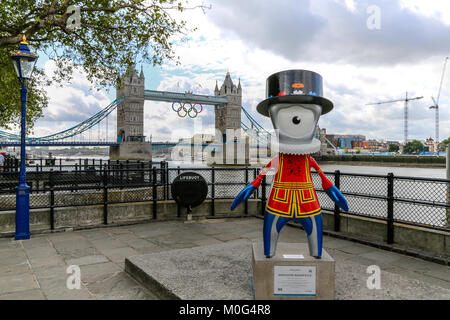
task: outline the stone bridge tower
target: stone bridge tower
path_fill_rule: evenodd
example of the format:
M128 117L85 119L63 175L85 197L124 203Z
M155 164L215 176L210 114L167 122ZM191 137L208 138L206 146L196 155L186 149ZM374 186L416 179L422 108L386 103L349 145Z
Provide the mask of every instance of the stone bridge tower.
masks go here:
M117 140L121 144L118 146L110 147L110 159L115 160L127 159L132 160L151 160L151 156L152 150L150 142L145 142L144 129L144 96L145 80L142 68L139 76L135 68L135 65L131 65L126 74L118 77L118 85L116 89L116 98L127 97L117 108Z
M144 115L144 92L145 80L142 68L139 77L134 65L132 65L128 72L122 77L120 77L118 81L120 85L116 92L116 99L126 95L126 99L117 108L117 142L123 142L131 141L140 142L144 142L145 140L143 125Z
M215 129L220 131L222 135L222 151L219 157L222 160L214 164L237 165L249 164L249 149L248 138L243 137L241 130L241 117L242 95L242 89L240 79L237 86L236 86L231 79L230 73L228 71L224 81L219 90L217 82L214 92L215 96L227 98L228 104L218 105L215 106ZM233 134L227 137L227 135Z
M242 94L242 90L240 80L237 87L233 83L230 76L230 72L227 72L225 79L219 91L218 86L216 81L215 92L214 90L215 96L222 97L226 97L229 102L224 105L215 106L215 128L221 131L223 135L223 142L227 141L226 140L226 129L241 129L241 116Z

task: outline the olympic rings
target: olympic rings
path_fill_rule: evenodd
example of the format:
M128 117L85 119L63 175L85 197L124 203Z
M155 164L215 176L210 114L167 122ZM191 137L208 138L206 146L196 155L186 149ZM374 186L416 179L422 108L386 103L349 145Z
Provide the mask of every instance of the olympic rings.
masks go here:
M203 106L199 103L195 103L192 107L192 104L188 102L187 103L183 103L179 101L174 101L172 104L172 110L177 113L179 117L183 118L187 116L188 114L190 118L194 118L198 116L197 115L203 111ZM197 110L197 105L201 109Z

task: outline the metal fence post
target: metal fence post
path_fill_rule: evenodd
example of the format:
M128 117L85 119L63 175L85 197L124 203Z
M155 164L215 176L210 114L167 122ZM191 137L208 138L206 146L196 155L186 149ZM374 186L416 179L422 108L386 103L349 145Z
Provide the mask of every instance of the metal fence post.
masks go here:
M54 184L53 169L50 169L49 175L49 179L50 197L50 229L53 230L54 230Z
M211 170L211 184L212 182L211 189L211 216L214 216L215 214L215 170L214 165Z
M335 232L339 232L341 228L340 227L340 208L335 202L334 207L334 230ZM334 174L335 176L335 183L334 183L336 188L340 189L340 172L339 170L335 170Z
M105 225L108 224L108 172L105 165L105 167L103 171L103 209L104 223Z
M157 167L153 166L152 177L152 189L153 207L153 219L157 219L157 179L156 168Z
M266 198L266 175L264 175L262 181L262 188L261 205L261 215L263 215L265 214Z
M394 243L394 223L393 225L394 219L394 174L392 173L388 173L387 178L388 183L387 198L388 203L387 220L387 243L390 244Z
M450 180L450 142L449 142L446 147L446 178ZM447 228L450 228L450 208L447 208L446 211L446 224L445 224ZM450 183L447 183L447 189L446 202L449 206L450 204Z
M248 173L248 166L246 166L245 169L245 185L249 184L248 183L249 178ZM245 206L244 211L245 215L248 215L248 200L245 201Z
M181 217L181 208L179 204L177 202L177 216L178 218ZM180 170L180 166L178 166L177 169L177 176L180 175L181 171Z

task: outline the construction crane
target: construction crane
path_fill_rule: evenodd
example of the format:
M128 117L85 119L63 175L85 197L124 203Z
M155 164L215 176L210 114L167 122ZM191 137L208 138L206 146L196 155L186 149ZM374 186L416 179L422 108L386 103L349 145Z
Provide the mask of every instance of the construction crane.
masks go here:
M406 144L408 141L408 102L414 100L418 100L423 98L423 96L411 98L408 98L408 92L406 92L406 95L404 99L400 99L387 101L365 104L368 105L376 105L404 101L404 143Z
M446 68L447 61L450 57L446 57L445 59L441 77L441 78L438 92L436 100L432 95L431 99L432 98L434 105L430 106L429 109L435 109L435 129L436 143L439 144L439 101L445 72Z

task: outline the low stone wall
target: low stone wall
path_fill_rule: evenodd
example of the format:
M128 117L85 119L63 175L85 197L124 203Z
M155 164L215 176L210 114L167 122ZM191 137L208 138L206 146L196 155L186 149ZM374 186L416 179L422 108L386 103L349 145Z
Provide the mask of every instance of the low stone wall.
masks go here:
M423 251L435 255L450 256L450 232L436 230L399 223L394 223L394 244L400 246L417 251ZM76 229L104 226L104 205L94 205L79 207L54 208L54 216L55 230ZM341 213L340 234L353 236L370 241L386 243L387 234L385 221L364 217L349 215ZM115 225L135 223L153 220L153 201L113 204L108 205L108 225ZM32 233L50 232L50 208L30 211L30 229ZM245 206L242 204L233 211L229 210L233 199L215 199L214 204L214 217L226 218L245 216ZM157 201L157 220L166 220L177 219L178 211L176 203L172 201ZM0 236L13 236L15 228L15 211L0 212ZM211 217L212 207L212 200L206 200L203 204L193 209L192 214L194 218ZM248 216L261 216L261 200L249 199L248 204ZM334 216L332 212L324 211L323 216L324 230L334 231ZM181 219L186 219L186 209L180 208Z
M104 225L104 205L57 208L54 209L54 224L55 230L76 229L100 226ZM107 219L108 225L134 223L153 220L153 201L143 202L109 204L107 208ZM30 229L31 233L36 233L50 231L50 209L38 209L30 211ZM232 200L215 199L214 204L214 217L239 217L245 215L245 206L241 205L233 211L230 210ZM156 210L157 214L157 220L169 220L178 218L178 205L173 201L158 201ZM4 211L0 213L0 236L13 236L15 229L15 211ZM212 210L212 200L206 200L203 204L193 209L192 213L193 217L210 217ZM261 201L252 199L248 201L248 214L253 216L255 212L261 212ZM180 212L181 219L186 219L186 210L181 207Z
M436 255L443 255L450 256L450 232L446 231L441 231L423 227L413 226L406 224L394 222L394 244L400 246L416 251L424 251ZM340 233L343 233L372 241L386 243L387 239L387 225L386 221L341 213L340 228ZM334 230L334 214L330 212L324 211L323 216L324 230Z

